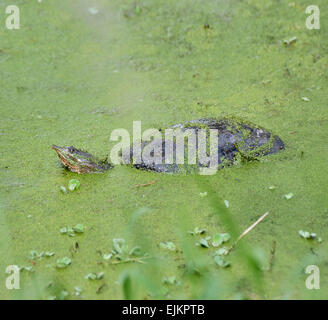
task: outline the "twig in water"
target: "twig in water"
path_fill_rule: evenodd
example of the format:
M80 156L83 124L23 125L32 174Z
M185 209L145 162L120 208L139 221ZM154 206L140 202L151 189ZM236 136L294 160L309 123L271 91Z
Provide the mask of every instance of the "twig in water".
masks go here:
M150 182L145 184L140 184L134 186L136 187L142 187L149 186L157 182L156 178L155 180L154 180Z
M272 247L270 251L270 258L269 267L269 271L273 271L272 270L274 259L276 247L276 241L274 240L272 244Z
M240 240L245 236L253 229L257 226L256 225L260 223L269 213L270 212L266 212L265 214L261 216L258 220L245 230L237 239L231 247L227 250L225 254L227 255L236 245L238 242Z

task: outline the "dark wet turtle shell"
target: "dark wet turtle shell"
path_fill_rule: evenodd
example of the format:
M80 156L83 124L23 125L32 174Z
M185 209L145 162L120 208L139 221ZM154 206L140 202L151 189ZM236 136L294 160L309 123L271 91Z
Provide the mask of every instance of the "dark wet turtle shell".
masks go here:
M258 157L264 156L278 152L284 148L284 142L277 136L273 135L268 131L258 126L238 120L227 118L221 119L202 119L194 120L168 127L174 129L181 129L183 132L188 129L195 130L196 135L199 129L218 129L218 168L222 168L233 165L235 162L257 160ZM198 172L200 167L206 167L198 162L193 165L189 165L186 158L187 152L187 145L185 142L185 162L183 165L174 163L172 164L165 164L165 142L163 133L161 142L162 148L162 164L157 164L152 161L147 161L143 160L138 164L134 164L135 168L149 170L158 172L179 173L187 173ZM131 146L130 159L124 159L125 163L132 163L133 154ZM173 149L174 156L176 151L176 141L173 140ZM142 142L142 150L148 144ZM198 138L196 141L196 149L198 149Z

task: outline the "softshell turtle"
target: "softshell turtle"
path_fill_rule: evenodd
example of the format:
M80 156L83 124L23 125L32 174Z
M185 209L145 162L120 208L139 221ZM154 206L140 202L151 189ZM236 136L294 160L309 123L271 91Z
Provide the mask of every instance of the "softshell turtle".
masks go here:
M200 133L209 133L211 130L216 132L217 142L217 147L216 164L219 169L237 163L258 160L259 157L275 153L285 148L282 140L263 128L250 123L239 120L229 118L214 119L202 119L194 120L168 127L175 134L179 131L182 135L183 147L183 155L184 159L178 161L177 150L179 148L178 141L175 135L168 140L166 132L161 134L162 138L157 137L151 141L151 145L156 147L151 150L150 143L142 142L140 148L142 155L139 162L135 163L135 155L132 146L128 148L127 152L122 152L123 165L132 163L134 167L158 172L177 173L185 173L198 172L200 168L208 168L210 163L205 163L199 159L198 152L200 148L209 151L210 140L207 134L204 139L200 139ZM113 166L106 161L100 161L90 154L86 152L78 150L72 146L68 147L60 147L53 145L53 148L57 153L63 165L71 171L79 173L85 173L102 172L107 170ZM191 164L187 148L193 148L195 162ZM191 143L186 143L189 136L194 134L194 138ZM148 157L143 154L146 150ZM202 148L201 143L207 145ZM171 162L166 160L171 158ZM155 160L155 153L157 156Z

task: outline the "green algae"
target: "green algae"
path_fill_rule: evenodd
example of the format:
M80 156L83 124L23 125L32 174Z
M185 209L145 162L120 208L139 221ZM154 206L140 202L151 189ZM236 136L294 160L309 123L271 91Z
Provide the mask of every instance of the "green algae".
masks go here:
M50 290L73 292L75 287L84 287L80 297L94 299L123 298L121 272L130 272L132 284L138 274L148 290L134 289L133 297L146 298L149 290L155 292L150 298L163 297L149 280L160 283L164 275L187 273L181 285L170 293L173 298L215 297L219 298L254 297L253 291L266 298L326 298L328 279L326 269L327 243L302 242L297 230L313 230L327 240L328 209L326 161L328 150L325 144L328 132L326 107L328 50L327 28L324 22L320 30L306 30L305 25L307 1L299 1L291 7L288 1L194 1L192 6L188 1L144 0L134 7L134 1L95 1L99 14L89 15L87 1L20 1L22 29L13 31L0 27L0 137L1 155L0 159L1 191L0 214L0 270L11 264L30 265L27 255L31 250L56 252L56 257L69 257L72 261L67 269L57 269L45 259L35 262L33 273L21 273L21 290L7 290L4 285L6 274L0 274L0 298L44 298L57 295ZM109 141L111 130L123 127L132 133L132 120L142 120L143 129L161 127L193 119L232 115L256 123L277 133L286 144L286 151L246 165L224 169L215 175L201 178L207 184L200 187L196 176L171 176L119 167L100 175L77 175L62 169L50 145L75 145L105 159L112 145ZM232 267L222 272L206 262L194 261L199 272L210 266L206 277L199 280L192 277L194 270L177 268L193 255L194 241L182 236L199 225L204 226L210 234L226 231L235 236L220 210L209 205L207 198L200 198L198 193L213 190L219 202L229 198L229 213L237 222L236 227L240 233L265 212L270 211L270 216L243 240L249 248L261 248L268 256L272 242L276 240L276 258L271 273L250 273L239 246L228 256ZM161 254L158 265L102 266L97 251L108 252L114 238L124 238L132 245L142 245L143 251L156 253L161 242L170 241L185 252ZM304 267L316 263L321 269L321 290L306 290ZM62 227L80 223L89 228L77 238L62 237L57 231ZM96 294L99 284L83 279L91 271L97 273L104 271L107 287ZM59 188L77 177L81 187L73 193L63 194ZM298 41L291 46L282 46L282 41L296 36ZM138 184L146 183L155 179L156 183L146 188L133 188ZM323 17L328 13L323 1L317 1ZM292 191L295 196L291 201L284 201L283 196ZM0 5L0 13L12 2L5 0ZM134 220L139 208L147 208ZM204 292L197 290L202 280ZM274 192L267 189L271 185L277 186ZM50 282L55 284L53 288L46 288ZM300 100L308 96L308 103ZM195 287L186 285L190 280Z

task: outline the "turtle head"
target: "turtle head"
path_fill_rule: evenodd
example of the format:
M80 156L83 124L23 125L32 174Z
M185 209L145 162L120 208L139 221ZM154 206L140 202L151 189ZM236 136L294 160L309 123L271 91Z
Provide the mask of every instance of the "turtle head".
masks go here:
M86 152L79 150L72 146L64 147L60 147L52 144L52 149L55 150L63 165L71 171L73 172L82 173L101 172L106 170L110 168L110 166L107 162L100 161L90 154Z

